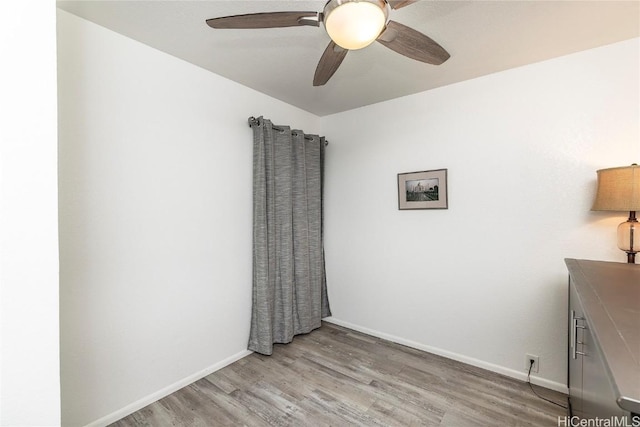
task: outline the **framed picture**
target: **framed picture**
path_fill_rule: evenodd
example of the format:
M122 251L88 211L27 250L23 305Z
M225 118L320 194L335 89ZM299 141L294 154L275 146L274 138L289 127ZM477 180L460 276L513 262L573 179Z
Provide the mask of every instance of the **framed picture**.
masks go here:
M448 200L447 169L432 170L416 172L402 173L398 174L398 202L399 210L424 209L448 209Z

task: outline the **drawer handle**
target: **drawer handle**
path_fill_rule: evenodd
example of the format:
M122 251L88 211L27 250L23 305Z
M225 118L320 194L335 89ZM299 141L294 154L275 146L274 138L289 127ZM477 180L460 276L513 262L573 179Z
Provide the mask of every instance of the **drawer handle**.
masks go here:
M586 355L582 352L577 352L577 344L585 344L582 342L578 342L577 337L577 329L587 329L586 325L578 325L578 320L585 320L584 317L575 316L575 311L572 310L571 313L572 326L571 330L572 340L572 347L571 345L572 353L572 358L577 360L577 355Z

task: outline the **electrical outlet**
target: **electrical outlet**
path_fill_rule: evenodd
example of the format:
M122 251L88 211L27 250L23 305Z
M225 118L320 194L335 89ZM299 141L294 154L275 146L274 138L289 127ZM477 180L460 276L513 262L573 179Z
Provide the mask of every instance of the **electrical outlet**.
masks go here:
M528 372L531 365L531 361L533 361L533 365L531 368L531 372L534 373L538 373L539 371L539 357L534 355L526 354L525 359L525 371Z

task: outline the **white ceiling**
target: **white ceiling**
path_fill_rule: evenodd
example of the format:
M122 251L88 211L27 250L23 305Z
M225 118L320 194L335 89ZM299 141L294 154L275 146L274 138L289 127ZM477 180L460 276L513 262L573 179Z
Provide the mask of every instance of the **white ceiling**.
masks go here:
M57 1L60 8L150 46L278 99L320 116L331 114L431 89L488 74L640 36L640 1L439 1L423 0L399 10L392 10L389 18L421 31L443 46L452 56L441 66L424 64L404 57L376 43L364 49L350 52L332 79L324 87L312 87L312 81L316 66L329 40L324 28L305 27L247 30L214 30L206 25L205 20L212 17L258 12L281 11L322 11L325 1L226 0L222 1L124 1L120 0L104 1Z

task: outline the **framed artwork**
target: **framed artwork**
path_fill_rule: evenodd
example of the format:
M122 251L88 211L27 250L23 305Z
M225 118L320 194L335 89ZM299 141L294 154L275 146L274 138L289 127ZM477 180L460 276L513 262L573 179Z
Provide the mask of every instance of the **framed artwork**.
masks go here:
M403 173L398 174L398 204L399 210L424 209L448 209L448 198L447 169L437 169L437 170Z

